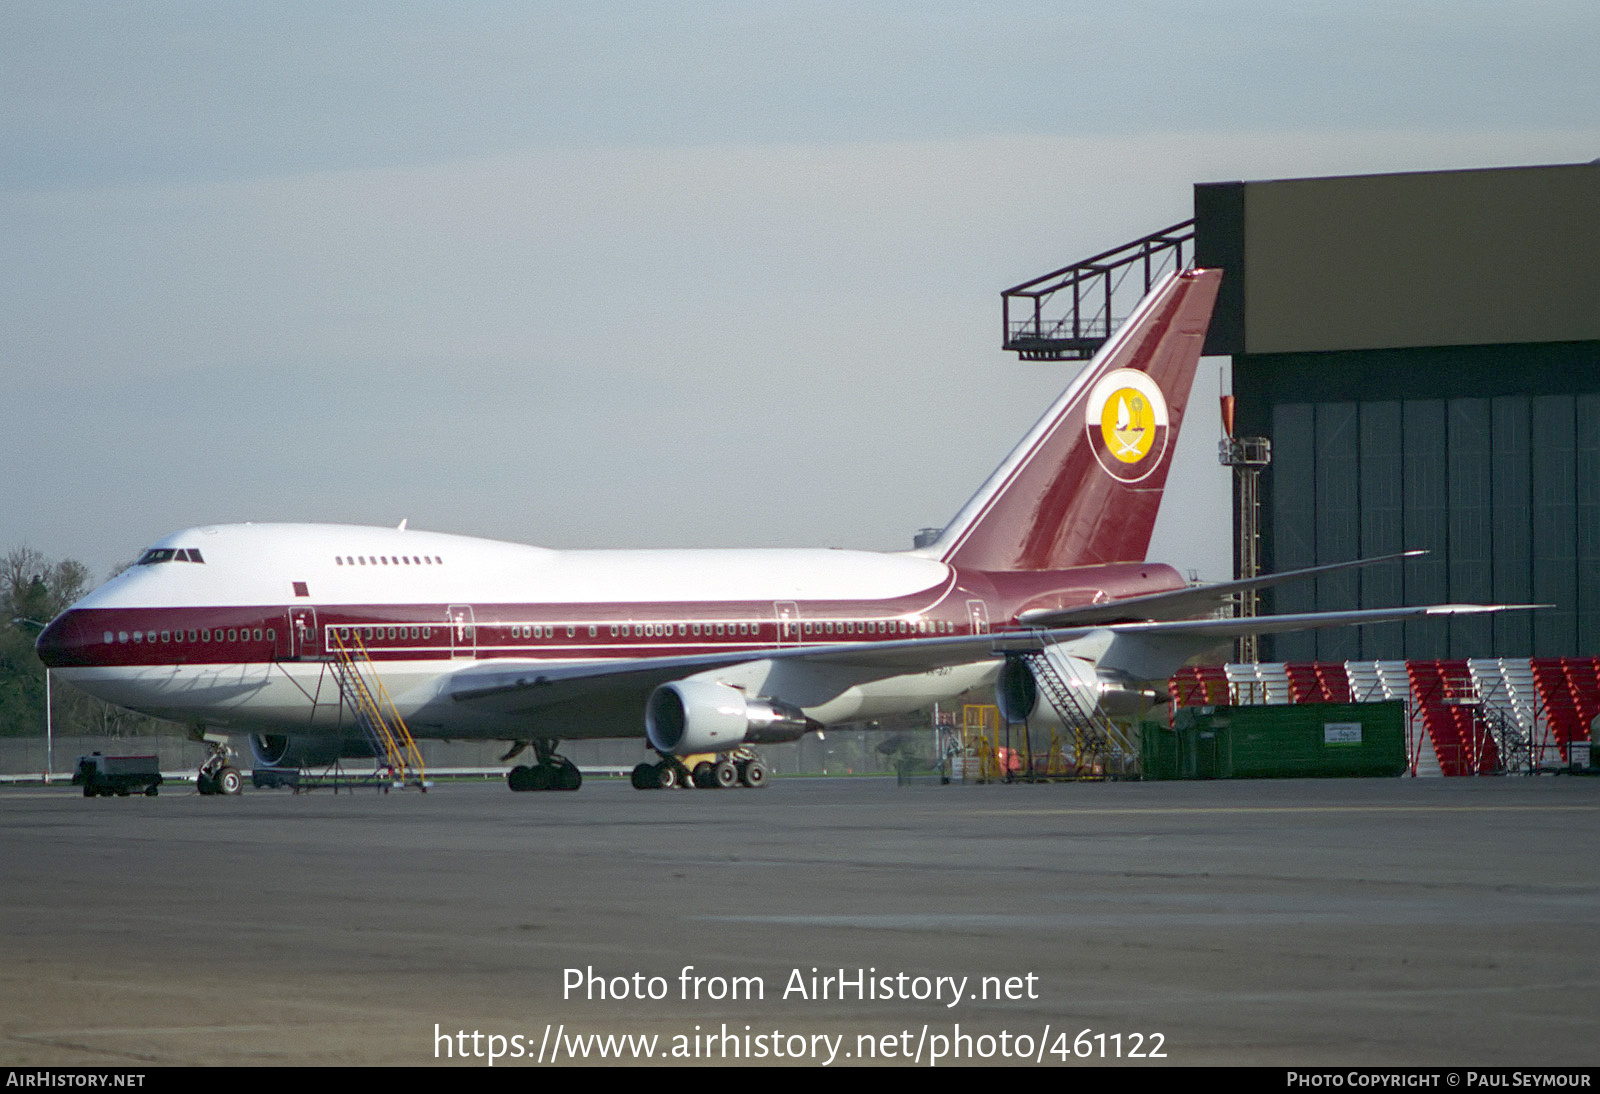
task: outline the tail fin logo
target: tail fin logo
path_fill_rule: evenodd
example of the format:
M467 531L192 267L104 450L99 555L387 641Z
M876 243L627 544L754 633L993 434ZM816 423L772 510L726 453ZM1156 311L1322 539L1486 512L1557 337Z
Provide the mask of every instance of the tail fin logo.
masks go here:
M1102 468L1120 481L1130 483L1141 481L1161 464L1168 438L1168 409L1160 388L1148 374L1132 369L1116 369L1103 376L1090 391L1086 406L1085 427L1089 444Z

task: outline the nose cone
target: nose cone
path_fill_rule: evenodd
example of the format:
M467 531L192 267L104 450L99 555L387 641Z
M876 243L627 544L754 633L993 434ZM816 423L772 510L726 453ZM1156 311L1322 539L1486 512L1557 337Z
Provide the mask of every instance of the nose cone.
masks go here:
M56 618L41 632L36 643L36 652L43 663L50 668L88 664L87 651L89 643L82 632L84 628L80 613L69 610Z

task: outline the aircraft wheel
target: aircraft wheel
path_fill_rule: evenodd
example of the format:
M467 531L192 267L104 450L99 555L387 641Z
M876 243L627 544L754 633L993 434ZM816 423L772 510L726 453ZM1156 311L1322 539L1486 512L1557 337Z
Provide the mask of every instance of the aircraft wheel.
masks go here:
M703 761L695 766L693 773L693 782L695 787L701 789L709 789L718 786L718 779L716 767L708 761Z
M509 789L515 792L524 792L532 789L529 778L532 770L526 765L516 765L507 774L507 782Z
M536 791L543 791L551 789L555 784L555 770L552 765L544 764L539 764L529 768L528 789Z
M664 761L656 767L657 785L662 789L673 789L678 787L680 783L680 777L678 765L669 761Z
M747 788L759 788L765 785L768 779L769 772L764 763L759 759L752 759L742 766L740 773L740 780Z
M158 796L158 787L154 786L150 786L145 792L145 796L152 797Z
M83 796L87 798L92 798L96 796L94 788L90 785L86 783L83 788Z
M740 780L740 773L738 767L733 761L725 759L716 764L713 773L715 787L726 789L735 786Z
M642 761L634 768L631 778L633 787L638 790L658 789L660 785L657 778L657 766Z
M240 772L235 768L227 766L220 771L216 778L216 793L233 796L239 795L242 791L243 780Z
M555 772L554 789L566 791L574 791L580 789L582 782L582 775L576 764L569 760L563 759L560 765Z
M198 776L196 783L198 792L202 795L213 795L219 793L216 777L203 773Z

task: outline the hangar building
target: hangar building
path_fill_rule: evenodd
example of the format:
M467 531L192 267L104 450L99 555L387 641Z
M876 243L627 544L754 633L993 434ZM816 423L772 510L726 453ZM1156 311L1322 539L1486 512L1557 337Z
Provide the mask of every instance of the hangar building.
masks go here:
M1205 352L1232 357L1236 436L1269 439L1271 460L1260 477L1259 557L1264 573L1426 547L1427 557L1267 591L1260 610L1274 612L1452 602L1545 603L1546 611L1284 635L1262 642L1263 661L1312 662L1600 655L1600 161L1584 164L1195 185L1194 220L1007 291L1007 347L1033 357L1074 357L1091 348L1110 310L1110 279L1102 303L1087 278L1120 262L1150 268L1152 247L1192 245L1193 263L1226 270ZM1071 318L1040 327L1040 302L1067 286L1073 291ZM1017 299L1031 297L1034 319L1012 322ZM1062 335L1063 352L1051 352L1040 333Z
M1228 270L1206 351L1232 356L1237 435L1270 437L1273 460L1262 482L1261 558L1268 571L1425 547L1424 559L1277 589L1273 611L1449 602L1547 603L1544 611L1278 637L1268 656L1278 660L1433 659L1476 657L1566 657L1600 653L1600 162L1577 165L1196 185L1196 262Z

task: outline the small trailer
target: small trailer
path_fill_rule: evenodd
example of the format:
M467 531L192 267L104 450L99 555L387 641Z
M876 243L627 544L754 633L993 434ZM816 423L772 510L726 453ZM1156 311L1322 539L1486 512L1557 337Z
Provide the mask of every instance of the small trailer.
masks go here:
M159 767L159 759L156 755L140 756L107 756L97 752L79 758L76 770L71 781L73 785L82 785L84 797L119 795L126 796L136 792L155 797L163 780Z

